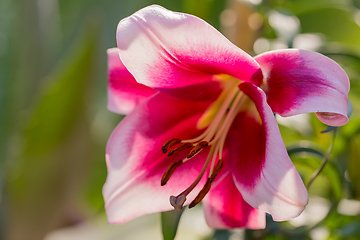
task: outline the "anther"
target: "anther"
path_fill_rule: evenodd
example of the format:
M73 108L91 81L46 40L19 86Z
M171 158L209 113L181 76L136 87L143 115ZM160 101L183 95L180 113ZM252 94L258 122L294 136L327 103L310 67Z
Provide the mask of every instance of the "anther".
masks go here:
M178 160L180 161L173 162L167 169L163 175L161 181L161 186L167 185L166 184L172 175L173 173L183 162L182 160Z
M187 159L190 159L191 158L201 150L206 147L207 147L209 143L206 141L202 141L200 142L193 148L192 149L189 154L188 153Z
M207 180L204 186L193 201L190 203L189 208L193 208L194 207L203 200L203 199L209 191L212 183L220 172L223 166L223 161L221 158L217 163L213 172L209 178Z
M178 146L170 151L167 156L170 156L176 153L177 152L178 152L187 148L193 147L193 144L190 142L186 142L184 143L183 143Z
M165 155L171 147L175 145L180 143L182 141L179 139L172 138L174 139L171 139L165 142L162 147L162 151Z
M184 195L180 195L182 196L176 196L178 197L172 196L170 196L170 203L174 208L174 209L178 211L182 210L184 202L186 201L186 196Z
M211 182L210 178L208 178L204 186L194 200L190 203L189 208L193 208L194 207L203 200L203 199L209 191L211 187Z
M212 183L220 172L223 166L223 161L224 160L220 159L219 160L217 163L213 172L209 178L210 179L210 183Z

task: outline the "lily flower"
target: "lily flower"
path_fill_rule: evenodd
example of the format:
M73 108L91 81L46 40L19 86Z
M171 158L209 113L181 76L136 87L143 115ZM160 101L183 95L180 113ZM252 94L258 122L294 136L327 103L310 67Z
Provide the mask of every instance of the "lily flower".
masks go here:
M109 82L109 109L119 114L128 114L113 131L106 148L106 159L108 175L103 191L109 223L120 224L145 214L182 208L187 204L191 208L202 202L208 226L215 228L227 228L244 227L254 229L265 228L265 213L270 213L275 221L283 221L298 216L307 205L308 195L301 178L289 158L273 113L286 117L303 113L315 112L320 121L331 126L339 126L347 123L349 80L343 69L334 61L318 53L295 49L287 49L267 52L253 58L233 44L214 28L201 19L191 15L173 12L153 4L120 21L117 30L117 48L108 50Z

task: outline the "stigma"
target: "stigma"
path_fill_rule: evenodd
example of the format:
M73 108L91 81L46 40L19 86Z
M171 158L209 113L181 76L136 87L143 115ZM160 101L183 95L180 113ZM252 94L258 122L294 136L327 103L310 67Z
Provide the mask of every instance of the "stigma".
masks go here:
M170 204L177 210L181 210L190 192L192 192L204 176L207 171L208 173L207 180L203 187L189 205L189 208L195 207L199 203L200 203L211 189L212 184L221 171L224 163L223 154L223 150L227 134L235 118L239 112L245 100L245 95L239 90L238 85L240 82L236 79L225 79L223 90L216 100L207 109L197 123L197 129L206 129L198 137L191 139L183 140L175 138L169 140L164 143L161 150L165 154L172 156L180 152L187 151L188 153L184 159L178 160L170 164L163 175L161 181L161 186L166 185L177 168L182 167L182 163L188 161L192 161L195 156L205 149L210 149L207 158L199 174L192 184L182 192L175 196L169 196Z

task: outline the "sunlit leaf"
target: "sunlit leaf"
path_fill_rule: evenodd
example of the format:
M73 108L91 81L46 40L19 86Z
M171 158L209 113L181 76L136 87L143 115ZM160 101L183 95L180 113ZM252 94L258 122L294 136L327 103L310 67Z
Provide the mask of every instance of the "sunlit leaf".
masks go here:
M324 156L324 153L320 150L316 149L311 143L304 141L303 141L298 144L293 145L287 148L288 153L291 158L292 155L299 154L312 154L321 158L325 157Z
M349 6L349 0L295 0L291 1L285 1L283 5L281 5L287 8L296 14L299 14L310 11L323 8L330 8L328 7L337 8L343 8Z
M321 167L322 160L325 156L325 154L318 150L313 147L307 146L301 146L297 147L295 146L287 150L290 157L296 156L301 156L301 158L295 158L294 163L296 167L301 166L299 167L303 167L310 168L314 172ZM333 163L329 162L324 166L319 176L325 177L329 184L336 198L336 199L340 200L342 194L342 190L341 179L339 173ZM318 158L305 157L309 154L316 157Z
M89 33L80 40L78 44L71 52L59 65L48 78L48 84L44 86L36 104L31 114L30 120L25 129L25 154L34 155L47 152L62 141L71 131L71 127L76 120L76 116L81 112L84 107L84 94L91 75L91 67L94 62L95 39L93 33Z
M180 218L184 210L184 207L181 211L171 210L173 211L162 212L161 215L162 232L164 240L172 240L175 238Z
M339 42L353 45L360 46L360 27L354 20L354 15L352 11L346 9L334 8L319 8L297 15L301 23L301 28L303 33L321 33L325 35L330 41L335 41Z
M349 176L353 184L354 189L355 193L357 199L360 199L360 173L359 175L360 163L359 151L360 147L360 139L359 135L353 137L351 142L350 143L349 161L349 165L348 170Z
M37 96L38 100L29 112L29 118L22 119L25 129L20 136L23 144L17 157L12 160L17 164L11 169L10 180L8 186L9 213L13 220L13 227L20 239L43 239L46 233L53 229L67 225L72 225L76 221L82 221L82 215L78 209L71 210L71 199L80 199L81 192L80 188L86 172L92 147L86 108L86 97L91 87L94 74L94 65L96 58L98 28L91 24L89 28L78 34L80 38L64 57L52 74L47 78L47 84ZM55 216L57 221L48 221Z

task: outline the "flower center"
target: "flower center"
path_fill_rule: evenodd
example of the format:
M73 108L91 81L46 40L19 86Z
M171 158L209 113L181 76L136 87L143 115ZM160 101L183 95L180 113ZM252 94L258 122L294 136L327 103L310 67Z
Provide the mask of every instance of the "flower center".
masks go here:
M223 79L224 87L222 92L217 99L205 112L197 123L197 128L201 129L206 127L205 131L202 134L195 138L186 140L175 139L171 139L165 142L162 148L163 153L169 156L173 155L181 151L191 148L186 158L172 163L165 172L161 180L161 185L164 186L169 180L174 171L185 162L190 160L205 148L210 148L209 153L201 171L193 183L185 190L176 196L170 196L170 204L177 210L181 210L186 200L186 197L198 184L208 168L209 168L209 173L208 178L204 186L192 202L190 203L189 208L196 206L204 198L211 188L212 183L220 172L223 165L223 148L226 138L228 132L245 99L245 95L238 89L238 85L240 82L236 79L224 79L224 76L219 76Z

